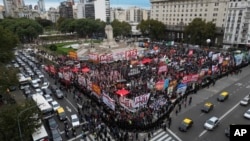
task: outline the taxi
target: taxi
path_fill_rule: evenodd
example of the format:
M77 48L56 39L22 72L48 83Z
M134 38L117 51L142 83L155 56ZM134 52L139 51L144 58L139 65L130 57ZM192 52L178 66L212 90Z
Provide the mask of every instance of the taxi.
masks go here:
M214 105L210 102L206 102L203 106L201 110L203 112L207 113L211 111L213 109Z
M217 98L218 101L222 102L226 100L227 98L228 100L229 94L229 93L225 91L221 92L221 93Z
M193 122L190 118L185 118L184 120L183 118L183 122L182 120L180 127L179 125L179 130L183 132L186 132L191 126L192 128Z
M57 113L59 120L63 121L67 119L66 116L66 114L63 108L61 107L60 106L57 110Z

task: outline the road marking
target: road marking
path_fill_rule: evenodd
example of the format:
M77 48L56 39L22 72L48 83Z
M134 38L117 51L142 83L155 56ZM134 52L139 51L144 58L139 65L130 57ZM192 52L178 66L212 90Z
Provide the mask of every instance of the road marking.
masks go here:
M77 113L77 108L66 98L63 99L67 99L66 100L73 108Z
M67 105L66 108L69 112L73 112L72 111Z
M201 113L200 116L203 116L204 114L205 113Z
M250 85L247 85L246 88L250 88Z
M239 104L238 102L236 105L235 105L224 114L220 117L219 118L220 121L222 121L222 119L223 119L231 112L240 105ZM202 131L199 135L199 137L203 136L207 131L208 130L206 130Z
M178 136L169 129L167 127L167 131L179 141L182 141Z
M199 134L199 137L203 136L207 131L208 130L205 130Z

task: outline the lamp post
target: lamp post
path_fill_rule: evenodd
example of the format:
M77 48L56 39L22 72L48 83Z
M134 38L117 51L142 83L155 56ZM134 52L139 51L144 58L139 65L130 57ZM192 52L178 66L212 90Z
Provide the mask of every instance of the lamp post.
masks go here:
M211 39L207 39L206 41L207 43L209 49L210 47Z
M25 112L32 109L37 107L37 105L36 105L29 107L23 110L19 113L18 113L17 117L18 127L19 133L20 141L23 141L22 136L22 134L20 126L19 117Z
M188 37L187 47L189 47L190 40L191 36L189 34Z

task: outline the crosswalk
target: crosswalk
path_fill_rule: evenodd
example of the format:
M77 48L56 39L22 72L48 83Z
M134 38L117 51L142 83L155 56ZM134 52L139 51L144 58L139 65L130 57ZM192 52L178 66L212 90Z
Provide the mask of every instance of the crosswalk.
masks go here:
M103 139L100 139L98 140L96 139L94 134L89 134L91 133L87 134L85 139L80 139L80 141L103 141ZM114 138L110 135L110 131L108 127L107 130L107 134L106 141L108 137L110 140L111 141L115 141L115 139L112 139ZM102 136L104 139L104 134L102 134Z
M165 131L161 128L159 129L155 132L153 133L153 137L148 141L178 141L180 140L176 138L176 137L169 133Z

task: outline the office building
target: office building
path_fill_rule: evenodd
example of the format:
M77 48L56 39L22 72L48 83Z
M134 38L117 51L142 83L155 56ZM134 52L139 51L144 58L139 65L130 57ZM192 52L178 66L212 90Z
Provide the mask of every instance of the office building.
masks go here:
M250 0L230 0L228 7L227 15L226 20L224 34L223 42L225 46L235 46L239 47L249 45L250 43L250 36L249 32L250 26Z
M211 21L215 24L218 29L217 28L217 33L223 35L223 30L225 26L226 15L228 6L229 0L175 0L151 0L151 19L154 19L160 21L166 25L167 26L167 30L172 31L174 31L172 35L168 35L173 39L180 38L178 39L183 38L183 33L181 33L186 25L187 25L191 22L196 18L200 18L206 21L207 22ZM221 39L220 41L222 42L222 37L220 37Z
M44 0L38 0L38 6L39 12L43 13L46 12Z
M65 2L61 2L59 7L59 11L60 17L67 18L73 18L73 8L71 2L63 1Z
M58 9L52 7L48 9L50 10L46 11L48 12L47 15L47 19L53 22L54 23L56 23L60 16Z

